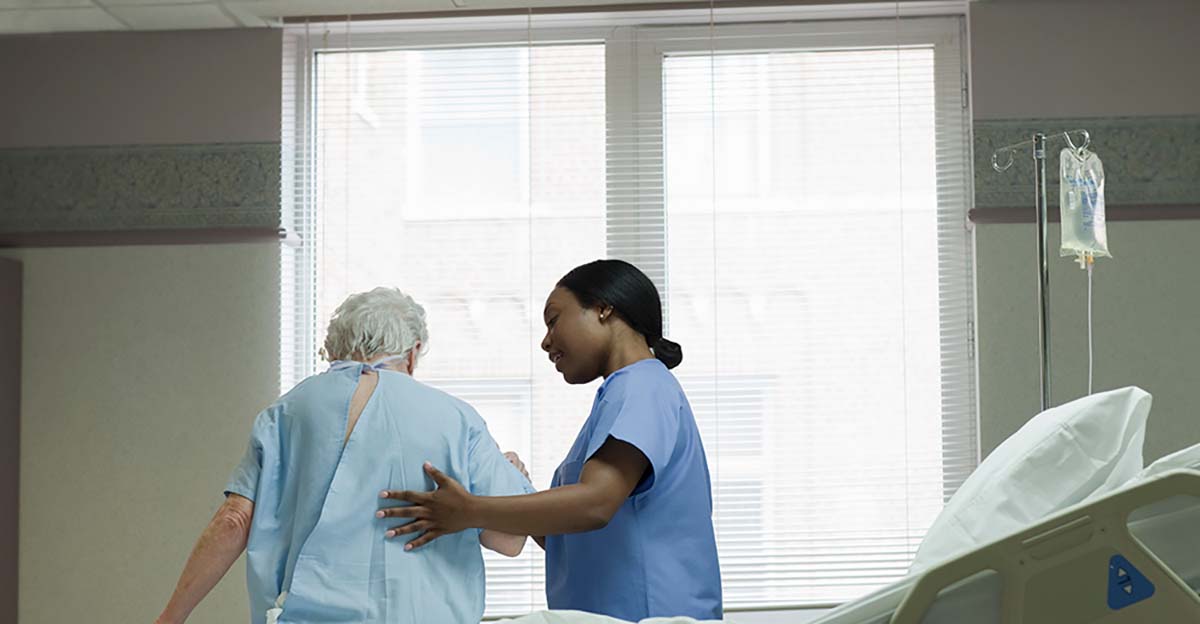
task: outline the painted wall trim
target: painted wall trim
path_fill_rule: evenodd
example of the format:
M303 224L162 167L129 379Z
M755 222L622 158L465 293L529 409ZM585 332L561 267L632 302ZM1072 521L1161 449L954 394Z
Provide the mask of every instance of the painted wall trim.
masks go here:
M1008 171L999 173L992 169L991 156L996 147L1028 139L1033 131L1051 132L1079 128L1089 129L1092 137L1092 148L1102 159L1106 177L1105 194L1111 219L1125 211L1123 207L1200 205L1200 116L1176 117L1133 117L999 120L974 120L974 149L975 207L981 209L1032 206L1034 187L1032 158L1020 157ZM1064 144L1060 142L1049 146L1047 157L1048 202L1052 207L1058 204L1059 153Z
M276 143L200 144L0 149L0 234L107 232L120 230L263 229L275 230L280 227L280 145Z
M1106 205L1106 222L1127 221L1199 220L1200 220L1200 204L1148 205ZM1026 207L1017 206L978 208L969 211L969 220L976 224L1004 224L1035 223L1035 208L1031 205ZM1050 222L1056 223L1060 221L1060 211L1056 208L1052 208L1047 215Z
M130 246L139 245L177 245L268 242L273 241L290 244L295 238L280 228L194 228L190 229L163 229L88 231L0 232L0 248L75 247Z

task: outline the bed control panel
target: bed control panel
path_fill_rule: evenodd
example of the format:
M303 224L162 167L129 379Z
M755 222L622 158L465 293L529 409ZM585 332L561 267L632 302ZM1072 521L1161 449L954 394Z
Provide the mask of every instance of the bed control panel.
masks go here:
M1150 598L1154 595L1155 587L1140 571L1121 555L1113 555L1109 562L1107 602L1111 610L1119 610Z

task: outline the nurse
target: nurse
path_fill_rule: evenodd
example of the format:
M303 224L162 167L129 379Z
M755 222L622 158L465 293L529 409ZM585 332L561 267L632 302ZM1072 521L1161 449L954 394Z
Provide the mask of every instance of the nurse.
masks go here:
M576 268L561 279L546 301L543 315L547 331L541 345L568 384L584 384L603 376L589 416L546 491L522 496L491 497L474 495L428 462L424 467L439 487L434 492L386 491L381 496L412 504L378 511L380 517L415 519L386 532L387 537L421 533L405 546L410 551L442 536L473 528L534 536L546 551L547 602L552 609L582 610L632 621L661 616L687 616L701 620L722 618L722 592L713 526L710 478L702 442L690 405L671 370L682 361L681 346L663 337L661 299L651 280L631 264L617 260L599 260Z

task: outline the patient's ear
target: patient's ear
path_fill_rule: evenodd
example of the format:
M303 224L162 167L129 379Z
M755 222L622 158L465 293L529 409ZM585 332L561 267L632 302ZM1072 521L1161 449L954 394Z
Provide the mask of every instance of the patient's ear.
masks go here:
M414 373L417 361L417 354L420 348L420 343L417 343L410 351L405 363L407 372L410 376Z

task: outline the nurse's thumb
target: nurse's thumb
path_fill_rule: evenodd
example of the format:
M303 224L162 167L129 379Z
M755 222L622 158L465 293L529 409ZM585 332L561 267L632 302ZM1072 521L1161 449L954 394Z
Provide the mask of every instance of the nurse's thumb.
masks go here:
M425 472L432 478L439 487L447 485L450 479L444 474L433 466L431 462L425 462L424 467Z

